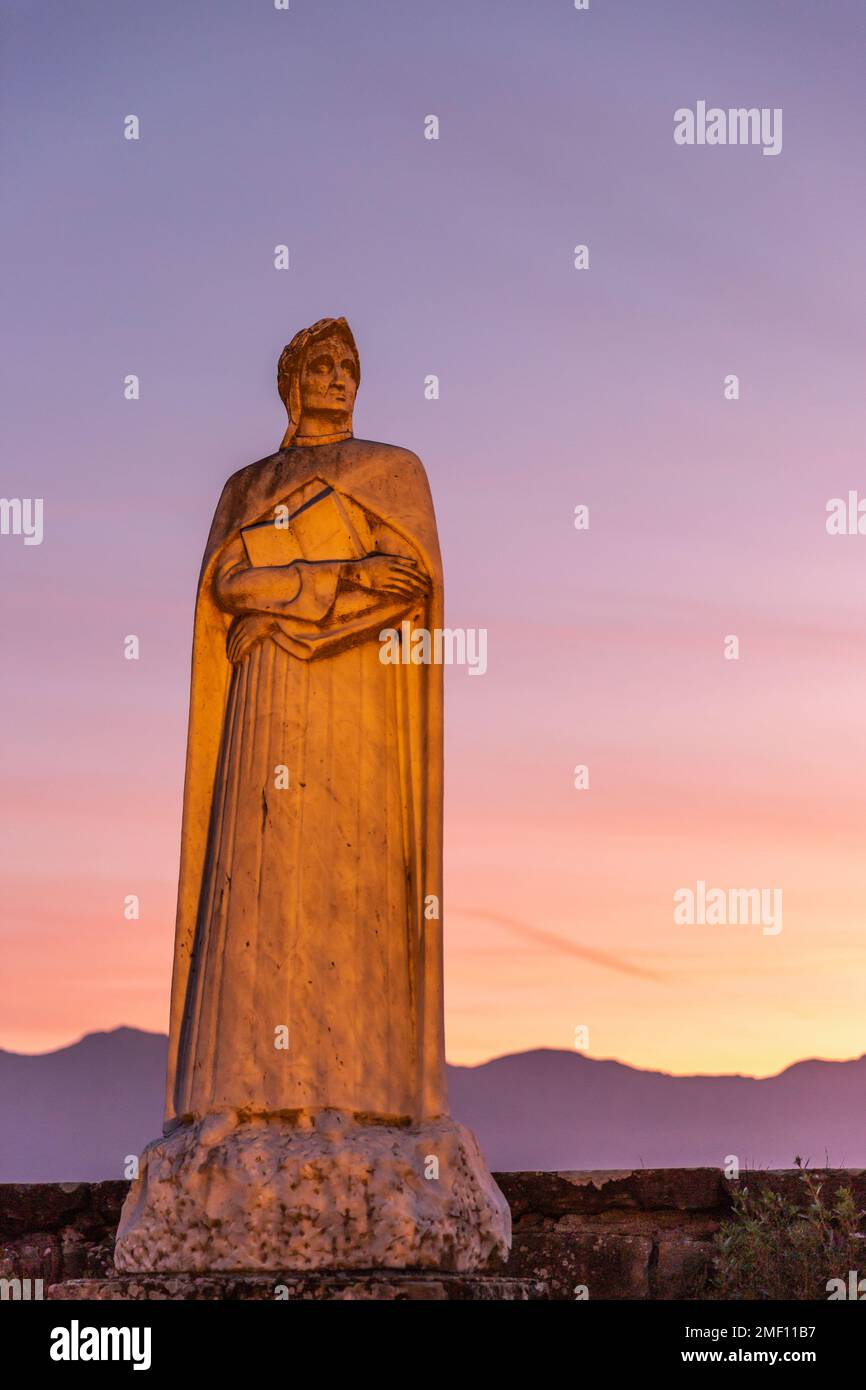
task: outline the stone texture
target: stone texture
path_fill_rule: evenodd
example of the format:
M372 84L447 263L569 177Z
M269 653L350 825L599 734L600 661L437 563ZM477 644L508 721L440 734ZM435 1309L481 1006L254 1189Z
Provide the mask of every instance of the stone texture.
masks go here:
M515 1231L508 1271L510 1275L544 1282L548 1288L548 1298L558 1300L586 1297L590 1299L647 1299L650 1295L649 1265L653 1249L652 1240L646 1236L610 1235L589 1232L536 1229Z
M729 1187L720 1170L707 1168L662 1170L600 1170L584 1172L524 1172L499 1174L498 1180L511 1208L515 1223L528 1211L554 1217L565 1215L589 1216L609 1211L656 1211L668 1209L675 1212L710 1210L727 1204Z
M101 1183L53 1184L0 1184L0 1278L41 1279L47 1285L57 1280L88 1276L95 1277L113 1272L114 1235L129 1185L121 1180Z
M223 1116L223 1122L184 1127L148 1146L124 1209L114 1255L120 1272L210 1273L231 1271L400 1268L472 1271L508 1254L510 1214L504 1198L489 1175L472 1134L449 1117L409 1127L362 1124L336 1111L319 1114L307 1129L264 1119L239 1122ZM432 1159L438 1162L438 1178L426 1178Z
M538 1281L494 1276L402 1273L392 1275L380 1271L364 1273L346 1274L204 1276L129 1276L125 1278L73 1281L48 1288L49 1300L136 1301L140 1300L205 1301L247 1300L272 1301L526 1301L546 1298L546 1287Z
M59 1232L68 1228L104 1237L107 1223L117 1222L129 1185L126 1181L106 1181L95 1183L22 1183L0 1184L0 1239L32 1234L36 1230Z
M514 1250L506 1266L490 1270L491 1282L503 1274L529 1284L531 1297L574 1300L576 1284L586 1283L591 1298L688 1299L704 1295L713 1259L712 1237L722 1221L730 1219L732 1191L739 1185L766 1188L803 1202L803 1184L795 1172L747 1172L737 1185L711 1170L643 1170L632 1173L507 1173L494 1176L513 1202ZM81 1290L113 1285L111 1255L113 1237L127 1183L0 1185L0 1277L43 1278L47 1291L51 1281L87 1280L71 1287ZM813 1171L828 1193L844 1186L852 1188L858 1209L866 1212L866 1174L861 1170ZM177 1284L172 1297L216 1298L218 1286L197 1280ZM466 1297L448 1275L441 1281L449 1298ZM388 1287L401 1287L402 1276L383 1276ZM411 1297L433 1296L416 1288L410 1277ZM58 1292L55 1297L110 1295ZM345 1281L337 1280L333 1287L347 1297ZM149 1287L149 1277L128 1282ZM309 1290L302 1275L291 1279ZM489 1297L496 1282L484 1283ZM265 1276L269 1289L277 1276ZM263 1296L250 1291L236 1296Z
M655 1247L655 1257L649 1271L651 1298L663 1300L684 1300L697 1298L705 1289L712 1269L712 1244L706 1239L695 1239L688 1236L660 1237Z

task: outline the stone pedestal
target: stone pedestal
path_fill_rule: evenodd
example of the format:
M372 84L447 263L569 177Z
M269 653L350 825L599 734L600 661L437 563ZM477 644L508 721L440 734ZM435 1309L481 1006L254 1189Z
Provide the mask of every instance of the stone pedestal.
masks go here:
M344 1273L323 1271L317 1274L225 1275L136 1275L98 1280L74 1280L48 1288L48 1300L125 1301L153 1300L170 1301L523 1301L545 1299L547 1286L542 1281L485 1275L368 1272Z
M212 1116L199 1124L182 1126L144 1149L140 1172L125 1202L116 1242L115 1263L121 1274L190 1274L412 1269L472 1273L508 1256L511 1223L508 1205L488 1171L472 1133L447 1116L411 1128L364 1123L340 1111L323 1111L290 1121L279 1117L245 1119L233 1113Z

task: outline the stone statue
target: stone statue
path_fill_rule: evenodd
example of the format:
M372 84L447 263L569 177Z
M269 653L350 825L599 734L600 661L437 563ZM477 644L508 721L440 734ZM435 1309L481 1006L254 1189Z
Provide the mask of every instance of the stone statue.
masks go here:
M124 1209L116 1246L116 1266L126 1272L412 1268L472 1271L509 1248L510 1215L470 1133L448 1115L444 1079L441 886L442 667L380 661L380 633L406 621L433 631L442 624L442 575L434 513L423 464L405 449L353 438L351 417L360 376L359 354L346 320L326 318L297 334L281 355L277 383L290 420L280 451L235 473L223 489L206 546L196 605L164 1137L149 1144Z

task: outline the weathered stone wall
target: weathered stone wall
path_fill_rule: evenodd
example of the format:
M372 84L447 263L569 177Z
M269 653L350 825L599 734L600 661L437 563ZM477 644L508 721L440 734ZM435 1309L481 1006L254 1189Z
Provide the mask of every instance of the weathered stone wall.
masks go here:
M526 1172L495 1175L512 1208L514 1238L507 1274L546 1283L552 1299L574 1299L577 1286L585 1286L591 1299L681 1299L698 1297L705 1290L712 1263L713 1238L722 1221L730 1218L732 1191L737 1187L714 1168L606 1172ZM0 1278L42 1279L45 1286L79 1278L98 1279L112 1272L114 1235L128 1183L115 1181L101 1183L0 1185ZM796 1172L752 1172L740 1179L753 1190L768 1186L796 1202L802 1195L802 1181ZM817 1174L829 1199L838 1187L852 1187L859 1209L866 1209L866 1172L835 1170Z
M737 1187L746 1185L753 1194L769 1187L800 1206L804 1197L803 1179L797 1171L749 1172L734 1183L715 1168L496 1174L512 1210L513 1245L508 1267L509 1274L546 1280L550 1299L574 1299L577 1286L585 1285L590 1299L690 1299L705 1295L713 1264L714 1236L723 1222L732 1218L732 1196ZM837 1188L851 1187L859 1210L866 1208L866 1172L855 1170L812 1171L830 1203Z
M114 1237L128 1185L127 1181L107 1181L99 1183L57 1184L0 1184L0 1278L41 1279L45 1286L75 1278L98 1277L113 1270Z

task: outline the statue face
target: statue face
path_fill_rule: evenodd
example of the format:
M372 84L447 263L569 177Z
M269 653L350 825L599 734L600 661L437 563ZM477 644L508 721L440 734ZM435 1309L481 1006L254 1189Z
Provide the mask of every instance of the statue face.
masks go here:
M357 372L354 358L346 343L338 337L328 337L314 344L309 351L301 371L300 388L302 415L328 416L335 419L351 418L357 389Z

